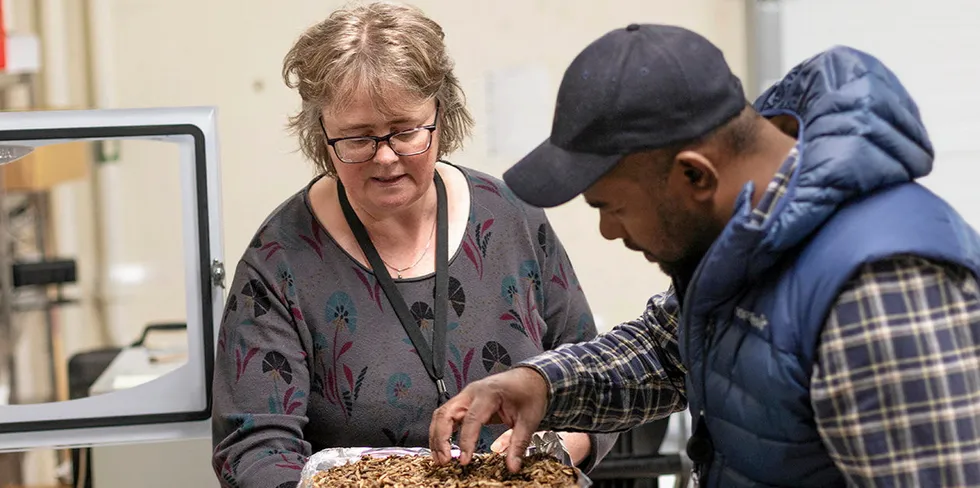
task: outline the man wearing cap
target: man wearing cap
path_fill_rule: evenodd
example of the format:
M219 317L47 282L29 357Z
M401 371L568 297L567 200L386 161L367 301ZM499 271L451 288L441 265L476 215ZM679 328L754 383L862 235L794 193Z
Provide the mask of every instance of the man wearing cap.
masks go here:
M454 425L459 427L460 462L468 463L481 424L502 421L514 429L507 465L516 470L533 430L621 431L690 407L695 427L687 449L701 486L979 486L980 472L980 237L948 204L914 181L932 171L933 149L914 102L895 76L872 55L838 46L801 63L750 106L719 50L704 38L682 28L659 25L632 25L610 32L587 47L568 67L559 91L551 137L504 174L515 195L537 207L557 206L580 194L600 212L600 233L642 253L672 277L672 288L650 300L643 315L591 341L550 351L469 386L434 413L429 440L437 463L447 462Z

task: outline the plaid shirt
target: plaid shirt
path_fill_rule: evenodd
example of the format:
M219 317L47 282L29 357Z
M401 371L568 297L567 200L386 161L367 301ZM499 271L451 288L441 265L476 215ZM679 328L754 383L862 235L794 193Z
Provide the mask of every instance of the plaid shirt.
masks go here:
M853 486L980 486L980 286L969 270L913 256L897 256L864 265L842 290L823 329L811 383L811 398L816 425L833 460ZM673 288L650 299L643 315L587 343L563 347L522 363L539 371L550 382L549 427L604 431L621 430L686 409L685 368L681 361L677 339L679 307ZM782 196L799 159L795 149L767 189L753 215L762 222ZM907 402L906 393L911 397L928 401Z

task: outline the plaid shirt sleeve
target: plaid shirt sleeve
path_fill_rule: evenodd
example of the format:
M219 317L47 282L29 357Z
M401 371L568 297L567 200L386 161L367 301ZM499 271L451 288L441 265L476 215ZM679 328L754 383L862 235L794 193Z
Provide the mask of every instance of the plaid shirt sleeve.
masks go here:
M686 370L680 360L677 337L679 307L673 288L651 298L643 315L636 320L622 324L590 341L576 344L567 344L518 364L537 370L549 383L550 398L548 411L542 424L543 428L605 432L623 431L644 422L664 417L686 408L685 379Z
M937 264L917 257L901 256L865 265L839 297L823 331L811 385L811 397L817 425L831 456L853 486L980 486L980 288L972 274L955 266Z

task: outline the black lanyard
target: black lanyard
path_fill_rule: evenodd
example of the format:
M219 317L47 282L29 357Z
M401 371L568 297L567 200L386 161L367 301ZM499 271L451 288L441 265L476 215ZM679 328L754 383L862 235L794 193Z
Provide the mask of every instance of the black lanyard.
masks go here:
M436 271L434 301L433 345L432 349L422 336L419 326L394 283L362 223L350 205L344 187L337 179L339 200L347 222L372 268L392 307L413 344L427 372L437 386L440 405L450 398L444 380L446 345L448 290L448 210L446 190L442 179L436 171L434 178L437 194Z

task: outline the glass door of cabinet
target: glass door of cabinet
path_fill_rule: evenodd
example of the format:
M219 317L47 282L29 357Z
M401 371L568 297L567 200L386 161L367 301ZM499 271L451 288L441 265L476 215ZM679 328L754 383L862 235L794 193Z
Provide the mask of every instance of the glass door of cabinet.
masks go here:
M0 253L0 353L0 403L0 450L110 444L209 436L214 352L224 297L216 116L214 108L202 107L0 113L0 160L6 181L0 228L8 238L17 225L17 203L23 196L8 178L26 178L15 165L30 165L31 178L44 178L46 174L67 168L73 152L118 150L123 156L99 160L102 210L112 229L100 229L102 258L98 267L80 259L76 267L56 260L21 264L9 250L16 245L0 241L8 252ZM32 363L26 359L39 345L26 339L39 322L30 318L32 312L54 306L69 309L94 297L78 292L53 305L50 290L31 301L31 285L46 280L78 281L97 271L100 265L107 277L98 289L99 313L62 313L58 333L83 335L98 327L111 344L72 353L68 382L74 390L70 399L32 396L24 384L32 379Z

